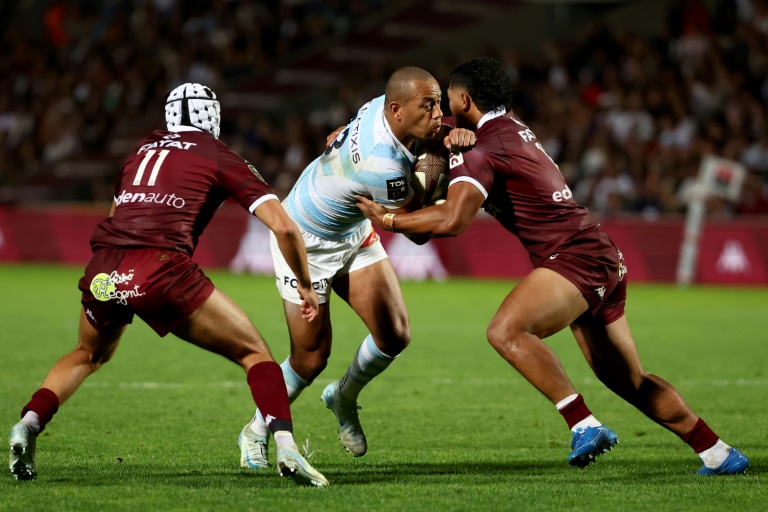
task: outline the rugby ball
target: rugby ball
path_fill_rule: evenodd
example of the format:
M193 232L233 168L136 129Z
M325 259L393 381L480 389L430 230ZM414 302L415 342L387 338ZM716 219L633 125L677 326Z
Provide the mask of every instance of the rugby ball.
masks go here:
M435 150L433 145L433 148L427 147L416 155L417 159L412 174L411 185L415 192L420 198L423 206L430 206L444 202L447 192L450 179L448 165L448 150L440 151L440 149Z

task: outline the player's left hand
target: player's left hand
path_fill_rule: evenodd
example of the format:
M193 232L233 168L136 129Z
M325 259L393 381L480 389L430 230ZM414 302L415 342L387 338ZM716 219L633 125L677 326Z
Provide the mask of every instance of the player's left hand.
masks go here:
M302 318L306 318L308 322L312 322L317 315L319 306L319 298L316 291L312 288L301 287L300 285L296 288L302 301L301 308Z
M382 227L382 216L389 211L387 209L373 201L365 197L357 195L359 201L355 204L367 218L378 225Z
M463 128L454 128L445 136L443 141L446 148L455 153L469 149L475 145L477 138L473 131Z

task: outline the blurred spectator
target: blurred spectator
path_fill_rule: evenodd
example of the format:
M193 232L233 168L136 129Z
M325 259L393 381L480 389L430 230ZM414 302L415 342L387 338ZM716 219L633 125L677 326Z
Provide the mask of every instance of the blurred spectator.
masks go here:
M599 18L559 39L545 41L536 55L513 48L491 48L485 51L502 61L516 86L512 108L530 125L548 154L558 163L576 198L600 215L639 212L651 217L683 212L703 154L715 154L742 162L751 172L741 205L717 204L710 208L723 213L764 214L768 191L768 0L672 0L666 17L652 38L613 29ZM312 47L329 47L354 29L362 18L385 7L383 0L109 0L60 0L31 3L39 16L39 34L26 34L12 22L22 3L0 3L3 52L0 69L0 185L42 182L39 173L55 174L55 166L92 160L107 161L109 174L120 164L119 158L134 142L134 134L153 124L167 89L186 80L207 83L224 95L230 90L248 96L247 83L272 74L277 63L296 62ZM372 57L368 69L350 74L322 101L306 102L302 115L270 114L244 108L225 113L222 135L237 151L254 163L279 192L289 190L301 169L322 150L326 133L348 122L356 106L382 88L390 63ZM462 57L456 55L422 64L442 80ZM91 177L92 198L104 196L105 185Z

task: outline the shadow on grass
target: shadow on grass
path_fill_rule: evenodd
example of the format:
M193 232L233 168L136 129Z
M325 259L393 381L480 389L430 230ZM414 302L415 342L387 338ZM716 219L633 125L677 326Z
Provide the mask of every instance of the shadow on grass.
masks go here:
M561 478L587 484L592 481L633 484L640 482L651 484L702 482L713 478L717 480L744 479L756 481L768 473L767 467L754 461L746 476L720 477L701 477L693 474L699 466L693 461L635 461L598 459L596 463L585 469L572 468L564 462L547 461L481 462L440 462L354 463L316 463L316 467L328 477L333 486L351 486L393 484L415 479L424 485L447 484L474 484L487 481L496 483L511 482L517 484L532 483ZM105 468L95 472L93 466L79 465L53 469L52 473L42 473L40 482L97 487L104 486L159 485L180 486L190 488L225 488L280 487L289 482L279 477L274 467L261 470L251 470L235 468L192 469L180 472L178 467L145 466L133 464L115 471Z
M426 484L440 482L458 484L475 480L480 477L486 480L497 482L533 483L561 478L584 482L599 480L601 485L608 482L634 484L640 481L662 483L681 480L704 481L709 477L703 477L693 474L700 466L695 461L660 464L653 461L599 461L584 469L570 467L564 462L534 462L521 461L508 463L404 463L361 466L351 469L347 466L324 467L325 473L334 485L358 485L392 483L411 478L419 479ZM768 473L765 467L752 466L745 477L750 478ZM740 475L725 478L744 478Z

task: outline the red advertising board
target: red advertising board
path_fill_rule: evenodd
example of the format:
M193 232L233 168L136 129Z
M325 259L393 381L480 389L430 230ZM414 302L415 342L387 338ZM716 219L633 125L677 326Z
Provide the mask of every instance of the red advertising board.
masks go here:
M105 208L94 208L45 206L41 207L0 207L0 262L58 262L72 264L85 264L90 256L89 239L94 226L106 213ZM700 240L695 282L702 283L768 285L768 218L746 220L710 221L705 224ZM491 218L480 217L460 237L432 240L432 244L449 275L460 276L518 278L530 272L531 265L527 255L517 239L505 231ZM624 255L632 281L674 282L683 234L683 219L679 218L649 222L637 217L604 221L601 226L612 238ZM237 253L248 226L248 216L238 207L228 204L222 207L201 239L194 258L205 268L228 268ZM392 234L380 231L384 245L390 247L393 241Z

